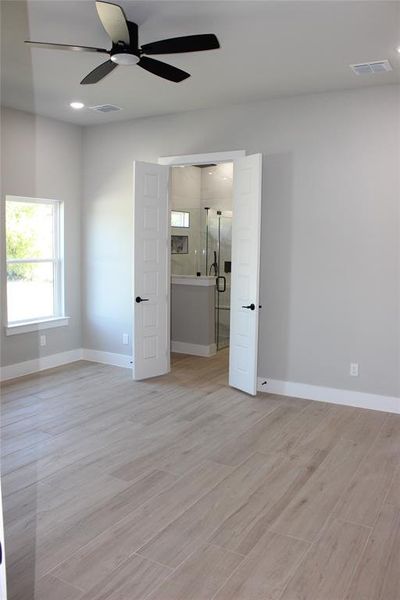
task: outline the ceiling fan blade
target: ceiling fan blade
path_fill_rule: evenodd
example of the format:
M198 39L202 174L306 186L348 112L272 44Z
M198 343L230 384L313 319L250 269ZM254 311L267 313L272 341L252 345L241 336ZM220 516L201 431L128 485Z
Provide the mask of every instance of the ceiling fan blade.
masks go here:
M151 58L145 57L141 57L140 61L136 64L139 66L155 75L176 83L180 82L189 77L190 77L190 74L184 71L166 63Z
M174 38L162 40L143 45L142 48L143 53L152 55L153 54L161 54L178 53L199 51L216 49L220 47L217 37L213 34L202 34L198 35L193 35Z
M104 28L110 37L114 44L122 42L129 46L130 43L130 37L127 22L122 8L118 5L106 2L97 1L96 6L98 14Z
M25 43L32 47L42 48L47 49L64 50L80 52L88 52L103 53L110 54L106 49L91 47L80 46L74 45L49 43L43 42L25 41Z
M87 84L93 84L98 82L111 72L112 70L118 66L118 65L110 60L108 60L97 67L88 74L80 83L84 85Z

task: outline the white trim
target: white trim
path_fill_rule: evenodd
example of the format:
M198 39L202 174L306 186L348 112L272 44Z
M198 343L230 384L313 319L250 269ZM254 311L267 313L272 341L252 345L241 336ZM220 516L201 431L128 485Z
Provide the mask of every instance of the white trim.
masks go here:
M82 359L87 361L96 362L113 366L121 367L126 368L132 368L132 357L128 355L114 353L101 351L90 349L82 349Z
M169 209L170 219L170 227L174 229L188 229L190 228L190 224L191 218L190 211L186 210L181 210L171 209L170 211ZM187 225L173 225L172 222L172 217L173 213L177 214L184 215L183 221L186 221L186 214L187 216Z
M5 335L8 336L16 335L31 332L66 326L68 326L70 317L55 317L37 321L33 321L11 324L5 326Z
M48 263L52 264L53 278L53 296L54 318L64 318L65 306L64 246L64 202L59 199L38 198L17 196L5 194L5 208L8 202L17 202L35 204L47 204L53 206L53 257L38 259L33 258L17 259L8 259L6 252L5 255L6 272L8 264L39 264ZM7 280L3 277L4 291L4 295L2 299L4 303L4 311L8 318ZM8 328L14 327L14 324L6 324L6 335L12 335L16 333L24 333L37 330L38 328L31 328L24 330L20 330L7 331ZM7 229L7 224L5 217L3 229L5 236ZM53 318L48 318L40 319L37 321L47 321ZM25 323L30 324L31 320Z
M297 383L258 377L258 382L257 389L264 392L281 395L331 403L400 414L400 397L388 396L350 390L346 390L313 385L309 384Z
M191 165L200 164L229 162L246 155L244 150L232 150L234 151L229 151L188 155L181 155L160 157L157 162L161 165L182 165L186 164Z
M198 276L180 275L171 275L171 283L175 285L203 286L206 287L214 287L216 284L216 277L201 276L197 277Z
M258 377L258 391L312 400L400 414L400 398L375 394L326 387L271 379ZM0 381L5 381L75 362L80 360L84 360L126 368L131 368L131 356L88 349L75 349L72 350L2 367L0 371ZM208 357L216 354L216 345L212 344L208 346L172 341L171 348L173 352ZM268 382L262 386L264 381Z
M33 264L48 263L52 263L56 262L57 259L53 258L33 259L27 258L29 259L7 259L7 264L28 264L32 263Z
M208 357L216 354L216 344L204 345L194 344L177 341L171 341L171 351L176 353L180 353L198 356Z
M7 366L1 367L0 372L0 381L4 381L20 377L78 361L83 360L121 367L128 368L132 367L131 356L114 353L100 351L89 349L76 349L56 354L41 357Z
M59 199L53 199L37 197L32 197L18 196L11 194L5 194L6 201L9 197L9 199L14 202L28 203L47 204L61 204L63 201Z
M60 353L41 357L7 366L1 367L0 372L0 380L4 381L31 374L81 360L82 358L82 349L76 349Z

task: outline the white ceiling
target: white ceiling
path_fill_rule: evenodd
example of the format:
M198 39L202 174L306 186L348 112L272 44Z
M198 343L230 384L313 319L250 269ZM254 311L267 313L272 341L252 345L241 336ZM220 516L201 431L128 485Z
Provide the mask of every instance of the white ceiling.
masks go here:
M117 68L97 85L81 86L78 82L91 70L106 59L101 55L31 49L23 44L24 39L104 47L110 47L109 40L98 19L94 0L1 0L2 37L1 69L2 79L1 97L3 105L81 124L94 124L146 116L164 114L200 108L221 106L282 96L400 82L400 54L395 51L400 44L400 2L394 1L265 1L261 0L189 1L113 0L122 6L128 18L138 23L141 43L181 35L215 32L221 43L221 50L188 54L157 57L190 72L193 76L179 84L168 82L150 74L135 66ZM393 66L393 72L373 75L356 76L349 69L348 64L376 60L388 58ZM87 105L110 103L123 107L120 113L102 114L88 110L74 111L68 107L71 100L81 100Z

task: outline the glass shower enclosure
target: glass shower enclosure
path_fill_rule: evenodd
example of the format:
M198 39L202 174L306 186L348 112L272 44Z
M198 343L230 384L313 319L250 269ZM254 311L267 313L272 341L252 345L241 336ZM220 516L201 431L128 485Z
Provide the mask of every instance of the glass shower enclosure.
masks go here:
M216 276L215 301L215 336L217 351L229 346L230 328L230 302L231 280L231 251L232 229L232 211L222 211L210 208L205 208L205 225L204 229L205 237L205 273L209 276Z
M218 351L229 346L230 328L231 257L232 212L225 210L221 211L213 208L191 208L174 209L174 220L171 224L171 271L173 275L191 276L195 275L212 277L216 278L215 295L215 342Z

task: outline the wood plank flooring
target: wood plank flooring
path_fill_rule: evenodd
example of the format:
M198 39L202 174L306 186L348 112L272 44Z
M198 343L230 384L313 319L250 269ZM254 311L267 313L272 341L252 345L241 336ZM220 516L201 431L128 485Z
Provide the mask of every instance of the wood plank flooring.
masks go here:
M400 415L263 394L253 398L227 387L227 351L210 359L175 355L170 375L142 382L132 382L130 371L83 361L7 383L2 389L1 428L2 468L9 600L400 600Z

